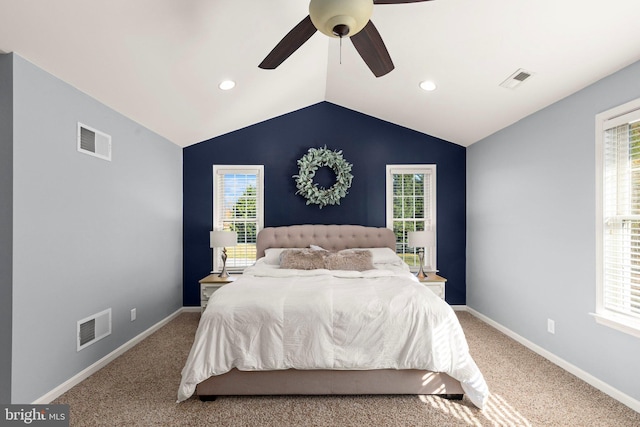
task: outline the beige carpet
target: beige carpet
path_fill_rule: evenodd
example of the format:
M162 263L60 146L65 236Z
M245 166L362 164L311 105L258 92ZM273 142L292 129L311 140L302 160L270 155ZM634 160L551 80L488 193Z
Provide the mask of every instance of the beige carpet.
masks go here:
M431 396L241 397L222 397L213 402L200 402L196 397L179 404L175 403L181 370L190 348L199 318L199 313L184 313L112 363L53 402L70 404L71 426L389 426L640 426L640 414L623 405L537 355L466 312L457 314L465 331L472 354L485 377L491 391L488 407L481 412L467 400L451 401Z

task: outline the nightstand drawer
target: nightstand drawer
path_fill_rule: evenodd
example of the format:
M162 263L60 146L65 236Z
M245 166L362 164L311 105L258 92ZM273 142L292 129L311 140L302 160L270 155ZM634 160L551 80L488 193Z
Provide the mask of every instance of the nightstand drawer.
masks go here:
M444 284L442 283L424 283L424 285L428 288L435 294L439 297L443 299L444 299Z
M441 299L445 300L445 287L447 280L446 278L439 276L435 273L429 272L426 277L420 280L421 284L422 284L428 288L436 295Z
M203 300L207 300L210 298L213 293L219 289L221 285L213 285L209 284L205 285L203 284L201 289L202 293L201 298Z

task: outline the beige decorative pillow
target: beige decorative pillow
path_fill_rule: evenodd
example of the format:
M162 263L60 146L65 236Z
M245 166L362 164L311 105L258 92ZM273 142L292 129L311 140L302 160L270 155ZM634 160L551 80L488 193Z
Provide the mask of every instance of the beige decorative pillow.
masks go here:
M309 249L292 249L283 251L280 256L280 268L289 269L297 269L304 270L321 269L325 268L324 263L324 257L327 251L321 251Z
M324 259L325 268L331 270L341 270L364 271L374 269L372 253L367 250L344 250L344 251L328 253L327 254Z
M283 251L290 250L299 250L305 248L267 248L265 250L264 263L274 265L280 265L280 258Z

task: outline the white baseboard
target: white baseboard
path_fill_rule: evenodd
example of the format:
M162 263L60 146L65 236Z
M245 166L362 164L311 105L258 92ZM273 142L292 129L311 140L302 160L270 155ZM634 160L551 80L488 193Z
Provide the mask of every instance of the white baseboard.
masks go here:
M640 412L640 401L624 393L592 375L523 337L479 312L467 306L455 306L458 307L464 307L469 313L493 327L526 347L565 370L637 412Z
M32 404L48 404L75 386L107 365L121 355L152 334L158 330L183 312L188 311L200 311L200 307L193 307L196 310L190 310L191 307L183 307L149 328L99 360L60 385L34 401Z

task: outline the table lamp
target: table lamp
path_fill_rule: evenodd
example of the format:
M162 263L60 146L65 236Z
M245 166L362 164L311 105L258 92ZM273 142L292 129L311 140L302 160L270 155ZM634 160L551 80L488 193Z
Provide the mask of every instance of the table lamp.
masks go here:
M210 248L223 248L221 257L223 262L222 270L217 277L224 278L230 277L226 270L226 262L227 258L226 247L233 246L237 246L237 233L234 231L210 231Z

